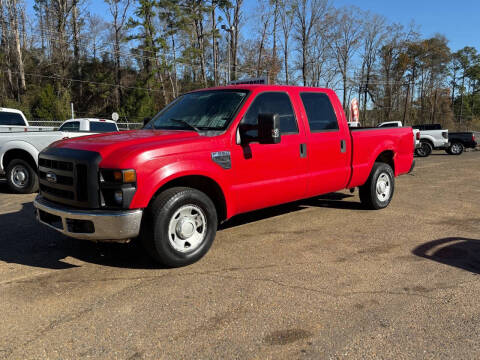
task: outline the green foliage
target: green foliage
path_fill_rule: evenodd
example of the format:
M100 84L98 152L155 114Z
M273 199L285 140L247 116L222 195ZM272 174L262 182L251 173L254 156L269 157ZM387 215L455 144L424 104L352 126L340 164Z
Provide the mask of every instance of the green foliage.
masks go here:
M57 96L52 85L47 83L43 88L39 89L37 96L35 96L32 105L32 113L33 117L41 119L66 120L69 116L70 102L69 94L65 92L62 96Z
M30 111L30 107L28 103L24 102L19 102L13 99L8 99L8 98L3 101L2 102L1 107L17 109L22 111L27 119L31 119L32 115Z

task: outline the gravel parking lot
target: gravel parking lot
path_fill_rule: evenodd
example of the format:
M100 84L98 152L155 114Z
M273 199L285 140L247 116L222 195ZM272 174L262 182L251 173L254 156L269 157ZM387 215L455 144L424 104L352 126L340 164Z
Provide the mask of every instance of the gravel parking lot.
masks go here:
M397 179L393 203L383 211L361 210L357 193L342 192L241 216L222 226L210 252L198 263L182 269L159 269L134 245L98 244L68 239L35 223L31 195L10 195L4 183L0 187L0 358L77 358L136 359L149 358L256 359L386 358L477 358L480 351L480 183L480 152L474 151L456 157L437 152L425 159L418 159L414 173Z

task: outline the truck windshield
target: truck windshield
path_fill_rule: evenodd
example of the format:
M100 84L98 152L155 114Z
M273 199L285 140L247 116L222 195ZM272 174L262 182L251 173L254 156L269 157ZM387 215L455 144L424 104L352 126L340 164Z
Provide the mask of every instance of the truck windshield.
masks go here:
M197 129L201 131L215 130L217 131L226 129L229 124L232 120L240 106L246 98L248 91L244 90L210 90L188 93L178 98L173 102L157 114L143 129L157 129L188 130Z

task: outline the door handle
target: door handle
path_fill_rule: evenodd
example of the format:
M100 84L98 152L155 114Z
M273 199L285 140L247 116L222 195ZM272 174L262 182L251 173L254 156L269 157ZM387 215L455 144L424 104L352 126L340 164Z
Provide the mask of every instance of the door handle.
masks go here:
M301 158L305 158L307 155L307 150L306 145L307 144L303 143L301 144L300 145L300 156Z
M345 153L346 151L346 141L342 139L340 142L341 153Z

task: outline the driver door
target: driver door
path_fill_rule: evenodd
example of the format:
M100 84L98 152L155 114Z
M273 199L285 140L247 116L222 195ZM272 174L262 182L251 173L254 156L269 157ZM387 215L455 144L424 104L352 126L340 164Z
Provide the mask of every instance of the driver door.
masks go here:
M303 127L299 126L292 103L288 94L284 92L265 92L256 96L240 123L253 125L258 124L258 115L262 113L277 113L280 118L281 142L277 144L260 144L256 142L235 145L232 154L232 162L234 173L233 188L237 206L237 212L245 212L296 200L305 197L307 181L307 158L303 150L306 139ZM257 130L249 130L247 135L254 136L259 135Z

